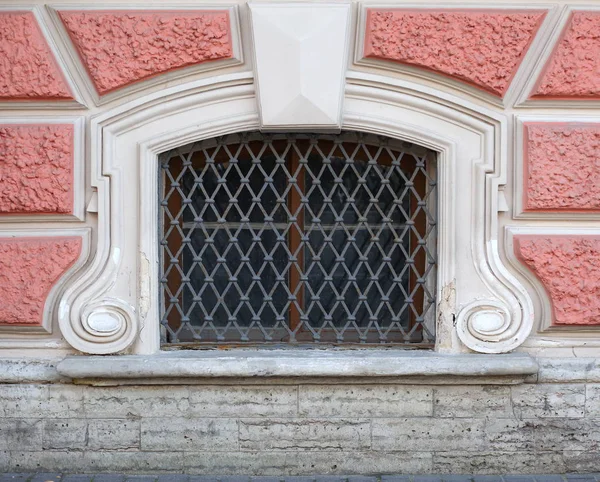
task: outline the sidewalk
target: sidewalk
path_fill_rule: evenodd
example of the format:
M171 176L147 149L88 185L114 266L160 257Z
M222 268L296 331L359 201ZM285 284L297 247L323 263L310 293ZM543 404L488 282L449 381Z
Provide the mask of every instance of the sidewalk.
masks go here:
M286 477L266 476L195 476L180 474L143 475L107 474L31 473L2 473L0 477L0 482L263 482L406 482L600 482L600 473L591 474L541 475L506 475L502 476L490 475L473 476L469 475L413 475L355 476L290 476Z

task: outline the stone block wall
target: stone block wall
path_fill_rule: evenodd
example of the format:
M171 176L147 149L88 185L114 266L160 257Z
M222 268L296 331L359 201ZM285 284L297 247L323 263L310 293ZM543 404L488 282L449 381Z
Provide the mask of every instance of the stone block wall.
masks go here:
M0 386L0 471L68 470L74 472L167 472L262 475L427 473L463 474L595 472L598 468L600 440L600 383L549 383L510 385L464 385L332 384L141 386L92 387L67 384L13 384Z

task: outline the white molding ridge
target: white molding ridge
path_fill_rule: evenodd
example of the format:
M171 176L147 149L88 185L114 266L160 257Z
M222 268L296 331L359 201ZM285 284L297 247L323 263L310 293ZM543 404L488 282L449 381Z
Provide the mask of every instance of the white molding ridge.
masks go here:
M507 128L503 117L490 110L414 82L349 71L346 95L344 126L404 139L438 152L437 168L439 192L438 245L438 328L436 350L443 352L455 352L460 349L446 329L452 325L454 333L467 348L480 353L504 353L514 350L526 340L533 326L533 301L521 282L507 270L500 257L497 220L499 194L507 179L507 147L505 143ZM368 118L368 111L349 115L351 98L381 103L376 118ZM399 110L386 112L382 105L396 105L413 111L403 115ZM419 125L419 115L430 116L430 120ZM403 119L401 126L390 119ZM473 136L473 141L467 141L467 136ZM470 162L457 162L469 158ZM477 179L471 183L467 178Z
M341 2L334 4L302 3L250 3L252 31L254 44L254 60L262 129L269 130L339 130L341 126L341 115L344 79L349 39L350 3Z
M249 126L256 128L258 121L251 76L247 73L239 73L195 82L154 93L121 106L93 119L91 126L91 184L98 192L98 248L94 259L64 293L58 313L58 321L63 336L72 347L82 352L92 354L106 354L126 351L136 340L141 347L135 351L152 352L158 350L158 308L153 302L151 311L143 300L155 300L158 289L156 269L142 279L132 280L127 273L130 268L138 272L137 261L140 255L137 245L148 246L146 258L156 259L156 227L150 230L142 225L139 240L127 230L136 227L130 222L124 223L124 219L139 221L142 219L155 227L158 217L155 208L157 185L156 156L168 148L163 141L156 150L150 151L150 159L146 160L147 147L127 143L118 145L119 135L127 131L135 135L147 133L144 119L158 120L160 124L148 141L156 142L168 135L176 139L174 147L197 139L188 133L190 123L195 117L188 110L191 105L201 110L208 109L213 119L222 118L221 123L209 122L201 125L209 138L225 131L247 130ZM234 119L222 111L223 104L234 103L240 99L245 100L244 107L252 113L250 121ZM148 194L148 209L130 201L129 196L139 191ZM142 182L130 183L126 181L129 170L138 168L139 161ZM185 120L183 125L163 121L176 112L182 114ZM133 148L139 154L125 155L127 148ZM143 322L151 317L152 323ZM135 125L139 130L130 130Z

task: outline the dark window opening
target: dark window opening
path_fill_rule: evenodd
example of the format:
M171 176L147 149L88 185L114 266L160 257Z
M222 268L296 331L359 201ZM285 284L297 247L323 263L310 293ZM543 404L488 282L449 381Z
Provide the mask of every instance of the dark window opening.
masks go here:
M165 153L160 158L161 335L163 344L174 345L234 343L394 343L429 346L434 342L436 246L436 178L433 152L384 137L344 131L341 135L278 134L244 133L206 140Z

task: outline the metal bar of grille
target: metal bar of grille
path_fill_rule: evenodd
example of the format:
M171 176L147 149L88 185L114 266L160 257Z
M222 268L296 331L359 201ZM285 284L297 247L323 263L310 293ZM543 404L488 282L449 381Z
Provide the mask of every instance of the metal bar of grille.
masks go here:
M160 231L162 342L167 345L187 345L230 343L358 343L431 345L434 340L437 212L434 154L416 146L383 137L352 132L337 135L265 134L253 132L210 139L164 153L160 159Z

